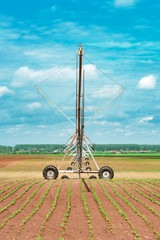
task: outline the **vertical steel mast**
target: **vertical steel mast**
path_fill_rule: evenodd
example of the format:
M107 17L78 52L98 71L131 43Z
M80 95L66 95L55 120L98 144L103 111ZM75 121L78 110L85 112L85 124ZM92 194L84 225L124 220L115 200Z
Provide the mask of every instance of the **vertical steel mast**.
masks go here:
M78 51L79 55L79 76L77 86L78 87L77 94L77 110L76 108L77 114L76 112L77 118L77 130L76 128L77 134L77 169L79 173L79 179L80 177L81 168L82 158L82 140L81 117L81 97L82 79L82 58L84 50L82 48L82 44L79 44L80 47Z

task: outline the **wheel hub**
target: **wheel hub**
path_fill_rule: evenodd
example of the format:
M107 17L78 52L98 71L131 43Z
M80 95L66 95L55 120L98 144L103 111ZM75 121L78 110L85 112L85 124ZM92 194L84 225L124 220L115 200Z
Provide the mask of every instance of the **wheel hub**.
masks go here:
M54 172L51 170L50 169L47 173L47 177L49 178L53 178L54 176Z
M111 174L107 171L104 171L103 174L102 174L104 179L108 179L110 175Z

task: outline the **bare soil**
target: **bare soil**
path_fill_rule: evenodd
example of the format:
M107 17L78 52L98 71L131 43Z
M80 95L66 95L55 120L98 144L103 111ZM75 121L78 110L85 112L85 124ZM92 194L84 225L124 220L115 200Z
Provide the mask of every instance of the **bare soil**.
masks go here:
M98 198L109 217L113 228L114 234L111 232L109 223L101 212L99 206L94 197L92 189L88 181L85 182L90 190L89 192L84 185L84 191L86 200L91 217L91 221L93 228L93 239L96 240L133 240L137 239L128 223L117 210L114 205L105 195L103 190L97 181L91 180L92 183ZM160 228L159 224L160 218L160 206L141 195L131 188L122 183L121 184L136 197L145 203L147 203L149 207L155 209L159 216L156 216L153 212L146 208L144 204L136 201L132 198L121 188L115 182L111 181L109 183L126 199L144 216L146 217L150 225L150 228L141 216L140 216L120 198L106 182L99 180L103 185L110 197L118 204L120 209L124 212L130 222L134 227L135 231L139 234L140 239L149 240L159 239L154 232L155 230L160 235ZM14 240L17 232L23 220L33 212L41 198L52 182L41 179L43 180L32 186L30 190L26 193L10 207L0 214L0 239L10 240ZM71 187L71 207L66 225L64 236L64 240L85 240L89 239L89 232L88 224L83 205L81 191L81 182L77 179L73 179ZM37 239L38 236L43 223L53 204L58 188L63 180L60 179L54 183L39 209L29 220L25 225L17 239L19 240L26 239L30 240ZM61 239L63 218L67 208L67 199L69 180L65 180L62 185L55 209L46 223L42 235L42 239L49 240L57 240ZM29 202L22 211L17 214L12 218L8 220L4 226L1 225L9 215L22 206L22 205L28 198L38 187L42 182L46 183L41 187L33 198ZM10 203L31 183L36 180L32 179L23 187L0 203L0 209L6 206ZM144 193L149 195L146 190L141 188ZM133 184L138 190L141 187L139 187ZM6 192L6 194L14 189L13 188ZM160 185L155 187L160 190ZM154 188L148 188L154 192ZM7 186L13 184L11 181ZM5 179L3 183L7 183ZM156 196L152 195L153 199Z

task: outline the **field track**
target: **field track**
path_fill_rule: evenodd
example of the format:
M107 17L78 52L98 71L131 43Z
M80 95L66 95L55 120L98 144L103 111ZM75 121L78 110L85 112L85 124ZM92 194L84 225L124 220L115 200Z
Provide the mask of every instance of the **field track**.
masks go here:
M149 240L160 239L160 180L153 179L149 180L128 180L116 179L111 181L97 180L89 180L85 179L85 182L88 187L88 190L81 179L73 179L48 181L41 179L26 179L22 180L14 179L0 179L0 233L1 239L10 240L35 239L56 240L60 239L73 240L85 240L90 239L101 240L112 239L116 240L123 239L127 240L138 239L144 239Z

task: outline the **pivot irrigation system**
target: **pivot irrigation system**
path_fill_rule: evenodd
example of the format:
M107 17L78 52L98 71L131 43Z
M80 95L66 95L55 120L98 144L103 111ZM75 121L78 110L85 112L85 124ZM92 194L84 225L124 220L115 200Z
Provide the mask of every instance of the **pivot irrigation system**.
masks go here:
M60 164L58 168L53 165L46 166L43 170L43 177L46 179L54 179L58 178L59 173L68 174L61 177L62 178L69 178L68 175L72 173L77 174L78 178L81 178L81 173L91 173L89 178L97 178L96 176L91 174L96 174L99 178L106 179L112 179L114 176L114 172L112 168L108 166L99 167L92 153L93 151L93 146L90 140L84 132L84 128L89 121L95 117L100 111L104 109L105 106L119 96L123 92L125 88L121 88L119 92L112 98L100 108L93 108L97 111L85 123L84 119L84 114L85 104L85 71L82 66L83 55L84 51L81 44L78 44L79 48L78 52L76 74L76 124L62 111L61 107L57 107L55 103L54 103L39 89L38 85L34 86L43 97L44 97L66 118L75 126L76 130L74 134L70 137L66 144L65 153ZM60 169L63 163L68 156L70 157L70 161L71 165L65 170ZM96 170L92 170L90 166L90 162L91 158L95 164Z

